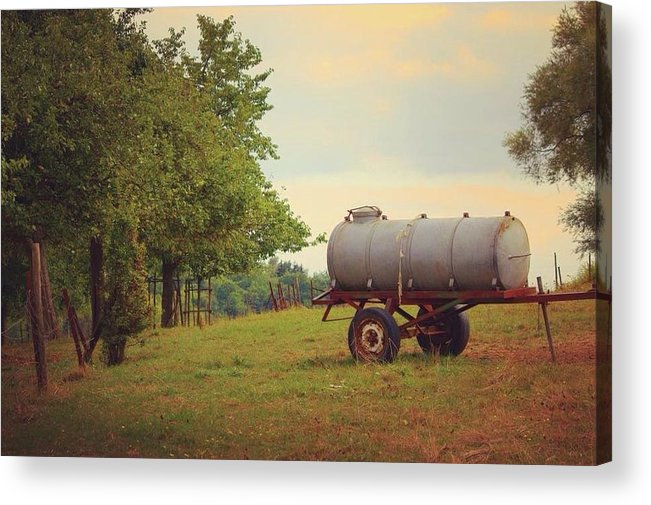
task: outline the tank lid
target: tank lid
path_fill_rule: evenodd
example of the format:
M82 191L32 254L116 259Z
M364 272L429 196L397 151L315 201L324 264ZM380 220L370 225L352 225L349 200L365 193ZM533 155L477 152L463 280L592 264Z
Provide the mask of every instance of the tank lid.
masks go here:
M366 220L370 218L378 218L382 215L382 211L376 206L362 206L348 210L349 216L349 219L352 214L353 220L361 221L362 220Z

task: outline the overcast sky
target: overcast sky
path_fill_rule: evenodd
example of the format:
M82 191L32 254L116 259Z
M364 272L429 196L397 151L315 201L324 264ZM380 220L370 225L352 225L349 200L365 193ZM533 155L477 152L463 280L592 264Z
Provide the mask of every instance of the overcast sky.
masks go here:
M272 109L260 125L279 147L280 159L263 163L263 169L272 182L314 232L329 232L350 208L366 204L378 205L390 218L411 218L424 211L430 217L461 216L466 210L472 216L501 215L507 209L520 218L528 230L532 252L530 283L540 274L548 285L554 280L553 251L557 253L566 277L576 272L578 265L570 235L558 227L559 210L573 200L576 193L564 186L538 186L527 180L513 163L502 144L506 132L516 129L521 124L520 105L523 88L529 74L548 57L551 47L551 31L565 3L548 2L542 3L512 3L325 6L161 8L146 16L150 39L165 37L168 27L186 28L187 49L195 52L199 37L195 19L198 12L219 20L233 14L237 30L262 50L264 68L275 69L268 81ZM318 246L282 258L297 261L313 272L326 269L326 246Z

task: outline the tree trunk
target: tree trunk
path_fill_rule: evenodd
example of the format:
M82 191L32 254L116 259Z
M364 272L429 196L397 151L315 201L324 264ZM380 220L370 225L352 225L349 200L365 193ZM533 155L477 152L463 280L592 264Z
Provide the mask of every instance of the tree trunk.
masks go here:
M175 285L174 278L178 264L178 262L169 261L167 258L163 257L162 262L162 297L161 304L162 308L161 321L161 327L171 327L175 325L174 310L174 303Z
M93 236L90 241L89 249L90 257L90 281L92 322L91 335L87 350L84 356L85 361L88 362L100 337L102 317L103 293L104 288L103 275L103 245L101 237L97 236Z
M44 322L44 330L49 339L54 339L60 337L60 332L59 323L54 306L52 293L46 256L45 246L42 241L40 246L41 264L42 299Z

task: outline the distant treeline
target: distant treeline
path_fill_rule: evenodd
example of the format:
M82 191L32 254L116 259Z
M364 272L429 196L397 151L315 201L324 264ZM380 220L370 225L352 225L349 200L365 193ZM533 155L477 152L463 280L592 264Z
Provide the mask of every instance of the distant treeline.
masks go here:
M213 280L213 287L212 310L214 314L231 317L260 312L273 309L270 300L270 282L275 291L279 282L284 286L292 286L297 279L300 290L300 298L305 306L310 306L311 294L311 285L316 289L323 290L328 286L329 278L327 272L321 272L310 274L300 265L292 262L280 261L275 256L265 263L245 274L237 274L221 277Z

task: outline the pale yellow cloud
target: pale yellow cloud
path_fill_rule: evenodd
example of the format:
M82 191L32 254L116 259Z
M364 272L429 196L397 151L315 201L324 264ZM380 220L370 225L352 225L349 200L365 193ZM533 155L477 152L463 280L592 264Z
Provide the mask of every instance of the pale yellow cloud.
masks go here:
M348 5L312 6L307 10L311 19L319 19L319 30L323 30L329 33L340 33L346 36L356 34L363 39L382 39L388 42L393 42L396 38L416 29L423 28L433 29L453 14L449 6L442 4L412 4L407 6L398 4L390 5L376 4L374 5Z
M558 16L539 12L535 7L532 9L521 8L516 10L501 8L494 9L487 12L478 18L477 25L486 29L513 32L517 32L526 31L534 29L551 29L557 20Z
M305 74L313 83L328 87L340 85L346 85L366 79L373 74L382 71L392 56L380 47L368 47L370 48L353 53L325 53L318 56L312 55L304 60L307 70Z
M345 86L366 80L381 79L395 75L395 69L405 60L400 48L407 36L419 30L432 31L437 29L452 16L452 11L447 5L416 4L412 5L360 5L316 6L290 11L297 30L311 30L307 46L299 47L294 55L298 67L305 68L301 76L314 86L328 87Z
M457 53L458 62L457 65L460 77L476 77L485 78L493 76L497 73L497 65L493 62L485 58L480 58L469 49L469 47L463 45L458 48Z
M448 62L437 62L414 59L400 62L395 65L393 74L397 77L403 79L415 79L434 74L452 75L454 70L452 64Z
M401 55L380 47L354 53L324 54L317 58L312 58L308 64L308 70L305 75L313 84L323 86L345 86L365 80L380 79L415 80L433 76L437 76L458 82L471 83L499 76L499 68L496 63L486 58L479 57L469 46L462 44L456 48L451 57L438 61L426 58L403 59Z
M398 61L393 67L393 76L403 79L417 79L433 75L437 75L458 81L471 81L475 79L487 79L498 75L498 66L494 62L478 56L466 45L460 45L456 50L453 57L445 61L433 61L422 59L415 59L404 61Z

